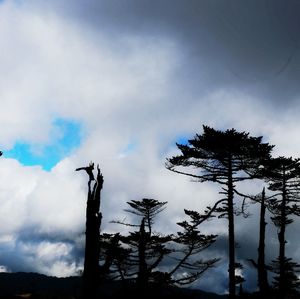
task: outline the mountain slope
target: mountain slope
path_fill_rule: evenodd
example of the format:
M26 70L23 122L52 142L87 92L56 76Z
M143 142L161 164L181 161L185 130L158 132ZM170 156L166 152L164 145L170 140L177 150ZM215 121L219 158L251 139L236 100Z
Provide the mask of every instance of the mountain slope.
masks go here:
M51 277L45 275L34 273L28 273L20 272L18 273L0 273L0 299L8 298L23 298L26 294L30 298L43 298L52 299L65 298L63 299L72 298L80 298L81 292L81 276L63 278ZM198 290L170 287L166 287L158 290L154 290L153 294L155 294L155 299L159 299L159 297L168 298L190 298L213 299L224 299L228 297L224 295L218 295L213 293L209 293ZM120 282L109 281L102 284L100 288L100 298L116 298L120 296L124 297L124 290ZM128 294L132 297L134 293L130 288Z

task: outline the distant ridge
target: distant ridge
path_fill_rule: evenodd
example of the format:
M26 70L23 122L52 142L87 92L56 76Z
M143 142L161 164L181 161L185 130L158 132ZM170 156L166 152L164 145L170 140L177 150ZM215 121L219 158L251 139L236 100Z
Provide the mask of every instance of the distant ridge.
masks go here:
M0 273L0 298L4 298L8 296L14 296L24 294L39 294L53 296L57 296L58 299L62 296L70 297L68 296L79 296L81 289L81 277L70 277L64 278L50 277L42 274L34 273L19 272L15 273Z
M62 299L81 298L81 277L77 276L62 278L48 276L36 273L19 272L15 273L0 273L0 299L17 298L33 298ZM192 289L171 287L167 287L159 292L162 298L178 298L185 299L183 298L206 299L224 299L228 297L225 295L219 295L198 290ZM120 282L116 281L106 281L101 287L101 295L98 297L102 299L116 298L120 294L124 295ZM159 299L156 295L155 299Z

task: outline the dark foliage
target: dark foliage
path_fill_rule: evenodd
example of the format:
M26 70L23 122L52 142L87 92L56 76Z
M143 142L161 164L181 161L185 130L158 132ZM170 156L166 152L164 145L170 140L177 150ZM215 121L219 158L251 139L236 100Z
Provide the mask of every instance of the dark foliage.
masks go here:
M277 260L273 262L273 267L277 276L275 276L275 284L283 298L288 292L293 292L299 285L299 281L295 273L299 268L300 266L289 258L286 257L285 248L286 240L285 238L287 226L293 222L292 215L300 216L300 160L291 158L279 157L268 160L261 172L262 171L266 180L269 184L269 189L274 192L273 199L269 206L273 216L271 218L276 227L278 227L279 254Z
M209 181L219 183L222 187L220 194L226 196L215 203L214 210L220 213L220 217L226 217L228 221L229 249L229 297L234 299L236 290L235 261L235 246L234 223L234 200L235 184L238 182L251 179L258 177L259 170L264 161L270 159L270 153L273 147L266 143L262 143L262 137L251 137L248 133L242 132L238 132L234 129L223 131L216 130L207 126L203 126L203 135L197 135L192 139L188 141L188 145L176 144L182 154L168 159L166 166L171 171L192 177L202 182ZM183 171L182 168L188 168L189 172Z
M154 218L158 214L165 208L166 202L162 202L152 199L143 199L140 201L131 201L127 203L132 209L124 210L140 217L141 221L139 225L125 223L118 221L115 222L133 227L138 227L139 229L130 233L126 236L120 236L120 239L127 251L128 255L124 262L124 266L121 276L128 278L136 278L137 283L140 293L144 294L149 287L149 284L162 286L176 284L182 285L191 283L198 279L205 271L214 266L218 259L204 260L198 257L199 253L215 242L216 236L200 234L197 228L206 217L194 211L184 211L192 220L177 223L183 230L174 235L163 235L153 231ZM163 260L168 258L169 263L168 270L164 271L160 270Z

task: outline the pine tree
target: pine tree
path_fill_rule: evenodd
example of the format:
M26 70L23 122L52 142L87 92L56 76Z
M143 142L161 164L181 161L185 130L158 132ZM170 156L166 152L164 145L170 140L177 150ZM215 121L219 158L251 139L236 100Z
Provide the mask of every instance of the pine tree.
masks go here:
M127 261L128 270L127 275L129 277L136 276L137 286L140 294L144 294L148 288L148 284L155 279L155 275L153 276L154 271L166 255L170 252L166 245L171 239L171 235L164 235L153 232L153 225L155 216L164 210L166 202L160 202L154 199L149 199L145 198L140 201L133 200L126 203L131 207L125 210L127 212L135 215L141 218L140 224L131 224L115 221L115 222L126 225L130 227L137 227L138 230L131 232L130 231L128 236L122 236L121 240L125 247L129 247L131 252Z
M217 258L204 260L206 259L199 257L199 253L211 246L216 240L217 235L209 235L201 234L198 228L200 224L212 217L209 209L204 215L202 215L195 211L188 210L184 210L185 214L189 216L190 220L177 223L183 230L178 232L176 236L172 239L176 244L176 259L177 263L168 274L170 282L181 285L189 284L197 280L204 272L213 267L220 260Z
M122 280L124 287L126 287L126 282L125 278L127 269L127 261L129 256L131 252L130 248L125 248L122 246L120 233L111 234L105 233L100 234L100 272L101 278L106 279L118 280Z
M278 258L273 263L276 275L275 280L275 286L278 287L281 297L284 298L286 294L294 290L298 284L298 280L296 275L291 275L292 271L297 271L299 267L298 263L293 263L291 259L286 257L285 247L286 243L286 232L287 226L293 222L292 215L300 216L300 159L296 159L283 157L269 159L262 171L266 180L269 184L269 189L274 192L274 198L270 206L273 215L271 219L278 229L279 253Z
M221 193L226 197L217 201L218 209L222 216L226 217L228 221L229 253L229 298L235 298L236 290L235 267L235 245L234 222L234 195L236 183L254 178L256 171L262 163L262 161L270 157L270 152L273 146L266 143L262 143L262 137L250 137L249 133L239 132L233 129L222 131L216 130L207 126L203 126L204 133L201 135L196 135L193 139L189 140L187 145L180 144L176 144L182 154L171 158L167 160L166 168L177 173L189 176L202 182L208 181L218 183L222 188ZM184 167L190 169L190 172L183 171Z
M260 209L259 232L259 237L258 254L257 263L252 259L248 259L256 269L257 271L258 284L260 297L263 298L267 297L269 294L270 288L268 280L268 272L271 268L266 264L265 259L265 245L266 227L267 223L265 219L266 210L269 208L269 203L271 199L272 201L273 196L266 197L265 189L264 187L260 195L254 196L246 196L256 203L260 203Z
M140 224L131 224L118 221L113 222L137 228L139 229L129 233L128 236L121 236L120 239L125 248L129 248L130 252L126 262L127 270L125 274L126 277L136 277L137 285L140 294L145 294L149 287L149 283L159 287L165 284L175 284L180 285L189 284L195 281L207 270L214 266L218 260L217 258L204 260L199 258L198 254L215 242L216 235L209 235L199 234L198 226L212 216L212 211L209 209L202 215L194 211L185 210L185 214L190 217L190 221L179 222L178 225L184 230L178 232L176 236L170 235L165 235L153 231L155 216L165 208L166 202L162 202L152 199L143 199L140 201L132 201L128 202L130 209L124 210L138 216L141 220ZM169 267L162 266L162 261L168 257Z
M268 277L267 268L265 260L265 236L266 226L267 224L265 220L266 206L266 201L265 188L264 188L261 195L260 202L260 215L259 236L258 257L257 263L258 283L260 293L262 297L263 297L267 296L269 289Z

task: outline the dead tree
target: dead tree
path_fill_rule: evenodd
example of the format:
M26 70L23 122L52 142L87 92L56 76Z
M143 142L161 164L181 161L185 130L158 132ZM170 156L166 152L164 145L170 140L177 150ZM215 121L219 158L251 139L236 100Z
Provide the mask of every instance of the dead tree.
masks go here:
M101 196L101 192L103 185L103 175L101 174L99 166L97 166L97 176L95 180L93 175L94 163L90 163L88 167L77 168L76 171L85 170L89 176L88 187L88 191L86 211L86 233L85 255L83 277L83 292L85 298L91 298L95 297L98 291L99 277L99 266L100 244L100 229L102 217L100 210ZM94 186L91 185L94 180Z

